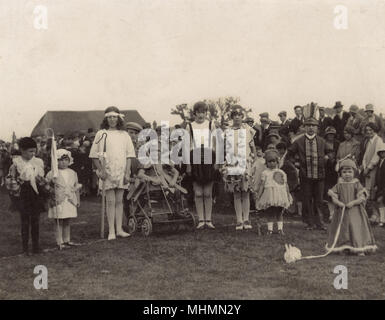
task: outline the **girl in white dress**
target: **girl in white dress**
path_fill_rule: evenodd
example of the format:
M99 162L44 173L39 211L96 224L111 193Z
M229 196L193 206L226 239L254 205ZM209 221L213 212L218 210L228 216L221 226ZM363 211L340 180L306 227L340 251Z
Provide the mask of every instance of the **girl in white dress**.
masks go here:
M82 185L78 183L78 178L76 172L68 167L73 163L73 160L70 151L63 149L57 150L58 168L58 176L54 178L52 170L47 173L46 177L48 182L52 182L54 186L54 197L49 200L48 209L48 217L55 220L56 241L59 249L60 250L70 246L74 246L78 245L70 240L70 220L77 217L77 209L80 205L80 196L79 191Z
M127 237L131 235L122 230L123 210L123 196L124 190L128 188L131 171L131 158L135 158L135 150L131 138L124 129L123 114L122 115L117 107L108 107L105 111L105 117L101 125L101 129L96 134L93 144L91 148L89 157L93 159L93 162L97 169L97 174L99 178L99 189L105 188L106 194L106 207L109 230L108 240L115 240L116 236L123 237Z
M273 233L273 221L276 220L279 234L283 235L283 209L288 209L292 202L292 198L290 194L285 172L278 168L279 162L279 156L277 150L273 149L265 151L265 156L267 168L262 172L260 184L255 196L256 208L258 210L265 210L268 221L267 225L269 235Z

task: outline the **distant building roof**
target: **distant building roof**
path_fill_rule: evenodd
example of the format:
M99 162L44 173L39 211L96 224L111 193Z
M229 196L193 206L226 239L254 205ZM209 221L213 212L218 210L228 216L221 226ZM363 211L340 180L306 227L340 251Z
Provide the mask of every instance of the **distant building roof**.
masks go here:
M96 131L99 129L104 116L104 110L93 110L91 111L47 111L39 121L32 131L31 136L35 136L44 135L47 128L52 128L56 135L64 135L76 131L87 131L87 129L92 128ZM143 126L146 122L142 117L137 110L120 110L125 115L124 122L136 122Z

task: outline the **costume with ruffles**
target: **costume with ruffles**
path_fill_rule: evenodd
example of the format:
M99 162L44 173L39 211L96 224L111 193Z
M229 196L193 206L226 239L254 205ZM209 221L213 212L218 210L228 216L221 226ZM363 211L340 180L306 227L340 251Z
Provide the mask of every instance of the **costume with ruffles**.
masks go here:
M231 128L225 131L226 151L226 158L224 179L225 181L225 190L232 193L235 192L242 192L253 191L253 185L252 162L250 145L253 143L253 138L254 130L247 125L242 125L239 129Z
M268 168L262 172L260 186L259 188L263 188L262 194L258 200L257 198L256 209L259 210L264 210L270 207L280 207L288 209L292 202L292 198L289 192L287 181L287 177L285 173L280 169L270 169Z

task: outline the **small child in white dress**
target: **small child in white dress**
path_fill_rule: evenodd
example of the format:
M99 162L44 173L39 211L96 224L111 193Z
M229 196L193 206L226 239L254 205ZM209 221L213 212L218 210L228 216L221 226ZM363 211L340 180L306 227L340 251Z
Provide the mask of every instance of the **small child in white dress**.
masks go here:
M269 235L273 233L273 224L274 219L277 221L278 233L283 235L283 209L287 209L292 203L292 198L290 194L285 172L278 168L279 162L279 157L277 149L271 149L265 151L265 156L267 168L262 173L259 187L255 195L256 209L259 210L265 210L268 221L267 225Z
M54 196L49 203L48 217L55 220L56 241L59 249L60 250L70 246L74 246L78 245L70 240L70 220L77 217L77 209L80 204L80 196L79 191L82 185L78 183L78 178L76 172L68 167L73 163L71 152L64 149L57 150L58 168L58 176L54 178L52 170L48 172L46 177L53 185L53 192Z

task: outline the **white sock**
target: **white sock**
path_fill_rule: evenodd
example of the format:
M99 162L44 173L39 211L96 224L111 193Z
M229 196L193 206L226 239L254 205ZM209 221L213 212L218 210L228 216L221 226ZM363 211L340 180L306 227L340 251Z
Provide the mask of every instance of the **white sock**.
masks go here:
M278 221L277 224L278 230L282 230L283 228L283 221Z
M273 222L269 222L267 223L268 229L268 231L273 231Z

